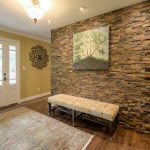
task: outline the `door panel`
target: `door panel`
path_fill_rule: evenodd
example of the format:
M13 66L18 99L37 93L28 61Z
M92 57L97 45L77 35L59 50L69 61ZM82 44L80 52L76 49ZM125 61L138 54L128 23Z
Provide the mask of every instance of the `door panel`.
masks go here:
M7 100L6 89L5 91L6 83L5 81L4 83L4 73L6 70L5 66L6 68L6 62L5 64L4 60L6 56L6 53L8 53L4 50L6 50L6 42L5 41L1 41L0 39L0 47L1 51L0 66L0 74L1 78L0 76L1 83L0 88L0 106L5 106L5 105L7 101L6 98Z
M3 46L1 42L0 45L0 86L4 85L3 84L2 76L3 77L2 75L3 73L2 67L3 69L2 64L3 66L2 61L2 57L3 53L2 49L3 51Z
M16 84L16 46L14 45L9 45L9 84L11 85Z
M18 99L17 84L17 52L18 46L16 42L1 40L0 41L0 107L8 105L15 103L17 103Z

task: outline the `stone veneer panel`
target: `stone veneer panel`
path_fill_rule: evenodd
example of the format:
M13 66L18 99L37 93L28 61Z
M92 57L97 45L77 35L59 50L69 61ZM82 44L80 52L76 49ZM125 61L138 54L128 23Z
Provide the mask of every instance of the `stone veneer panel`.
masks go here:
M144 2L140 3L105 14L101 15L60 28L52 31L52 94L62 93L94 99L100 101L108 102L120 105L120 123L127 127L136 129L136 130L144 132L150 132L150 4L148 0ZM108 71L83 71L73 70L73 33L81 32L87 30L95 28L102 26L107 26L110 25L110 66Z

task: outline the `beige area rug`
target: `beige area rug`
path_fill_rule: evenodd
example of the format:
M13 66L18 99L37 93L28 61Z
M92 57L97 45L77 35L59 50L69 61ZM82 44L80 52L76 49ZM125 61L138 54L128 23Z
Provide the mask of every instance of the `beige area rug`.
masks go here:
M0 150L81 150L86 149L87 146L91 140L93 136L87 133L70 126L58 121L54 119L39 113L32 110L24 107L25 108L20 108L0 115Z

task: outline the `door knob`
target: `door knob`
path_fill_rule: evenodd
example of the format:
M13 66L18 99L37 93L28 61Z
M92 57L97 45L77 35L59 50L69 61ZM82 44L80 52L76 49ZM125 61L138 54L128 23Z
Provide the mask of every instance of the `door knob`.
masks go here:
M8 78L4 77L4 81L8 80L6 79Z

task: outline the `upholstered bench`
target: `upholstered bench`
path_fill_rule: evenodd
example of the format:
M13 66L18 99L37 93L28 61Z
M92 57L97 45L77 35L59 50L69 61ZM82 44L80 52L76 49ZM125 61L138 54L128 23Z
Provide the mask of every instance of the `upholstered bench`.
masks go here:
M49 114L52 110L52 105L60 106L68 108L72 110L72 114L73 124L74 126L74 123L76 115L76 111L87 114L95 116L108 121L109 131L109 132L112 137L114 122L116 122L118 120L117 118L119 110L119 106L114 104L107 103L89 99L78 97L62 94L57 94L59 95L55 95L48 98L49 110Z

